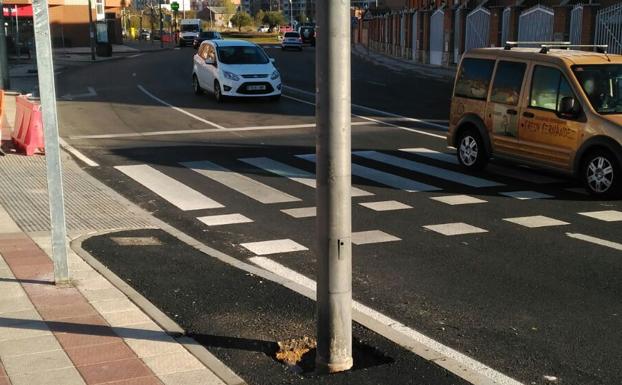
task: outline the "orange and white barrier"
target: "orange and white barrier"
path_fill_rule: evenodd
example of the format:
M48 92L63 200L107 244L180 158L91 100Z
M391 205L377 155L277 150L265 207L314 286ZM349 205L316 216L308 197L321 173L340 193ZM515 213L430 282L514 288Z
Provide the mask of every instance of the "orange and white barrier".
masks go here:
M44 139L42 119L41 109L40 105L28 100L27 96L21 95L16 97L16 106L15 123L11 137L16 148L25 151L27 156L32 156L36 151L44 152Z

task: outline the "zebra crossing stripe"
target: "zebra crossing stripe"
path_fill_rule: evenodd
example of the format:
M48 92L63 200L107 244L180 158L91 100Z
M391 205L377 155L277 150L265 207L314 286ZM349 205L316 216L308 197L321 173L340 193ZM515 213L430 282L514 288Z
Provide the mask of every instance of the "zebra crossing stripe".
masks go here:
M611 248L615 250L622 251L622 244L615 242L606 240L591 236L583 234L577 233L566 233L567 236L576 239L585 241L590 243L599 245Z
M538 184L549 184L562 182L562 180L531 172L510 167L506 167L495 164L489 164L486 168L487 171L493 174ZM447 163L459 165L458 161L455 154L444 153L425 148L402 148L400 151Z
M256 158L243 158L237 159L243 162L272 173L316 189L316 178L315 174L288 165L265 157L258 157ZM367 196L375 195L374 194L352 186L351 190L352 197Z
M192 189L178 181L147 165L142 164L140 165L116 166L115 168L161 197L178 208L185 211L190 210L221 208L225 206Z
M391 187L409 192L440 191L440 188L399 176L352 163L352 175L373 181L377 183ZM312 162L316 162L316 154L304 154L302 155L296 155L296 157Z
M259 182L211 162L207 161L195 161L193 162L183 162L182 165L200 174L218 182L255 200L265 204L279 203L300 201L300 199Z
M488 180L437 167L398 157L374 151L356 151L352 153L357 156L387 164L408 170L423 174L430 175L437 178L477 188L503 186L503 184Z

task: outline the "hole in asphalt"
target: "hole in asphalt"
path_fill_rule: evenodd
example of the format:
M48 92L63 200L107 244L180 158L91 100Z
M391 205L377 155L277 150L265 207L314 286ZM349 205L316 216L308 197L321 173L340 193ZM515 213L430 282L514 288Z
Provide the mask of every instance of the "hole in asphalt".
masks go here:
M272 356L276 361L286 366L291 371L297 374L307 377L321 376L315 370L316 346L316 342L314 338L305 336L301 338L283 341L278 343L278 349ZM368 345L361 341L353 340L353 354L354 367L349 371L354 371L361 370L392 363L394 360L373 346Z

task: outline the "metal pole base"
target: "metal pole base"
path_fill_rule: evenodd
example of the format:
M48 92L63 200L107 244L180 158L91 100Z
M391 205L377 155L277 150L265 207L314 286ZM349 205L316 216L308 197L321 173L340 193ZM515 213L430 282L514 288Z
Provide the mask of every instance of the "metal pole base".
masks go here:
M353 365L353 361L352 357L347 357L343 362L335 363L327 363L323 362L316 358L316 372L319 374L331 374L346 371L351 369Z

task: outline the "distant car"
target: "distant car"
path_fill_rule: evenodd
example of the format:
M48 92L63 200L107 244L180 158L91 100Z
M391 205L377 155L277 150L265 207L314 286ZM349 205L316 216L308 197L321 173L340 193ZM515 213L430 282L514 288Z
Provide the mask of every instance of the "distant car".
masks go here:
M301 35L297 32L286 32L284 35L281 45L282 50L285 50L291 48L296 49L302 51L302 40Z
M315 34L315 28L311 26L301 26L299 30L300 36L301 34L302 42L305 44L310 44L311 46L315 46L316 41Z
M150 31L146 30L142 30L140 33L139 38L141 40L149 40L151 39L151 35Z
M291 32L293 31L293 27L290 25L283 25L279 27L279 33L282 34L286 33L287 32Z
M193 73L192 77L194 93L198 95L205 90L214 94L217 102L221 103L228 97L268 97L276 101L280 98L282 87L280 74L273 64L273 60L268 57L263 49L256 44L241 40L207 40L202 43L194 57Z
M218 32L212 31L205 31L199 33L198 37L194 39L193 44L194 49L198 49L202 42L208 40L222 40L222 36Z
M257 31L260 32L265 33L269 32L270 27L263 25L262 25L258 27Z

